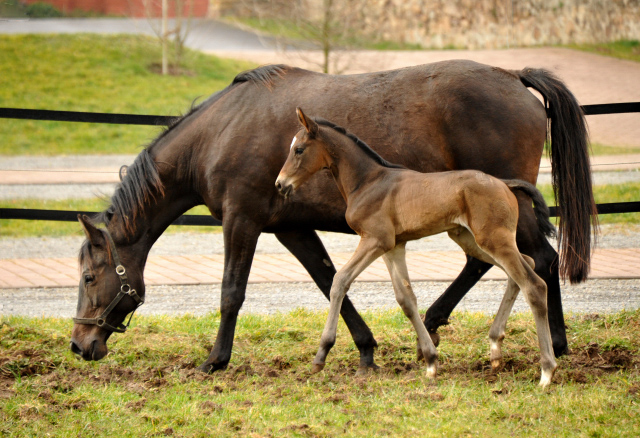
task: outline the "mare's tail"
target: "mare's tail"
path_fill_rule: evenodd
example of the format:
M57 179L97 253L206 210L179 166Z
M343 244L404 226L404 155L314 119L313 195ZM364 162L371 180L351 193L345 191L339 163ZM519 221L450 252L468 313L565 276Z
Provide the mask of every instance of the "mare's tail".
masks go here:
M514 179L511 180L501 180L512 190L519 190L523 192L532 199L535 217L536 217L539 229L546 237L556 237L557 234L555 226L549 221L550 211L540 191L533 185L525 181Z
M560 273L563 278L568 277L571 283L578 283L586 280L589 270L591 254L591 225L597 236L598 219L596 206L593 195L587 129L583 113L576 99L563 82L546 70L526 68L515 72L525 86L533 88L543 96L549 121L548 140L551 150L552 182L559 213L559 224L558 243L561 256L559 266Z

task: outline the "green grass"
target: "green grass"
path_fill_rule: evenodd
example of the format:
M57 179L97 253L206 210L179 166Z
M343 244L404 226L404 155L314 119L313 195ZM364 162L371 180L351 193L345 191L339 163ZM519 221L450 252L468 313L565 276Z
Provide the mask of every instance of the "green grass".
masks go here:
M621 40L609 43L587 44L579 44L569 45L568 47L573 49L585 51L611 57L633 61L640 62L640 41L636 40Z
M596 203L636 202L640 201L640 183L635 182L612 185L602 185L594 186L594 196ZM599 215L600 224L640 224L640 213L622 213L620 214L613 214ZM555 202L551 185L537 185L549 206L555 205Z
M231 23L252 29L260 33L292 41L304 41L311 36L316 40L320 39L320 26L302 27L293 20L281 19L261 19L254 17L228 17L227 20ZM351 28L348 32L341 33L337 33L332 43L332 48L345 47L356 50L422 50L422 46L418 44L406 43L384 40L372 40L371 38L361 36ZM312 41L312 42L319 43L319 41Z
M46 221L8 220L0 220L0 237L52 236L81 235L81 230L78 224L73 223ZM0 200L0 208L23 208L42 209L100 211L105 209L108 204L99 199L50 201L33 199L20 199L18 200ZM640 201L640 183L627 183L618 185L594 186L595 199L597 203L634 202ZM600 223L605 224L640 224L640 213L616 214L600 215ZM221 227L170 226L167 232L202 232L219 231ZM538 185L549 205L555 205L551 185ZM191 210L187 214L209 215L208 210L202 205Z
M598 143L591 143L591 156L614 155L636 154L640 153L640 148L626 147L618 147L605 145Z
M128 35L103 36L99 35L78 34L74 35L38 35L0 36L0 107L96 112L168 115L184 114L195 99L205 97L227 86L237 73L256 66L246 62L226 60L188 50L182 70L185 74L178 76L163 76L154 72L161 59L159 45L154 38ZM119 154L140 152L140 147L148 143L162 131L156 127L1 119L3 140L0 144L0 155Z
M326 315L301 310L274 316L245 315L239 318L230 368L207 376L194 370L207 356L219 324L219 313L198 317L136 317L129 333L110 337L110 355L98 363L82 362L68 351L70 319L3 317L0 321L0 433L4 436L247 436L251 437L328 436L536 436L633 437L640 433L638 417L640 398L640 311L624 312L611 315L567 315L568 333L572 354L558 360L559 368L550 389L542 391L536 386L539 377L538 348L531 315L522 314L511 317L504 346L505 368L493 373L489 367L487 334L492 318L478 313L453 313L452 325L442 328L437 383L426 380L424 363L415 363L415 332L400 311L370 312L363 314L380 344L375 356L380 372L364 377L354 377L359 355L341 321L337 341L324 371L316 375L308 374Z

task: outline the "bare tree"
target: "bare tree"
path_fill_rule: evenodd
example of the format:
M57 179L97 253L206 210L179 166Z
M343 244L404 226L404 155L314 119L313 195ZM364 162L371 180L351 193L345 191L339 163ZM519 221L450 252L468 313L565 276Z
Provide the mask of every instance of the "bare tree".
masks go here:
M362 21L361 9L366 6L366 0L244 0L245 5L265 27L275 28L275 35L282 49L292 48L298 50L320 50L322 54L322 60L319 66L325 73L339 73L341 69L341 60L360 38L361 32L359 32Z
M162 74L167 75L171 66L178 70L184 59L185 47L186 40L191 30L194 3L193 0L143 0L146 17L162 46ZM170 11L174 11L174 18L169 21L169 15Z

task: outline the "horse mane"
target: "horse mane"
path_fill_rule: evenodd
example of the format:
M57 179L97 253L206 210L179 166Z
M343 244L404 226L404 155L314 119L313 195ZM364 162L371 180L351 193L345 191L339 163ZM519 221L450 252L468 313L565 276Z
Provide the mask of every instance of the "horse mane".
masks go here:
M253 82L271 89L274 85L275 78L282 77L290 67L282 65L270 65L239 73L227 87L211 96L203 102L197 105L194 100L189 111L184 115L173 118L165 129L137 156L132 165L128 166L126 173L122 180L116 187L108 208L93 217L91 222L109 224L114 215L120 217L123 223L125 233L131 235L134 231L135 220L141 213L147 203L164 194L164 187L160 177L157 165L151 156L149 151L171 132L180 126L182 122L194 114L209 107L230 91L235 85L247 82ZM91 254L86 241L80 250L80 263Z
M231 85L244 82L253 82L271 89L273 88L275 78L281 78L291 67L281 64L269 65L261 66L257 68L239 73L234 79Z
M344 128L332 122L322 118L314 118L315 122L319 125L331 128L337 132L348 137L350 139L371 158L383 167L392 168L405 169L404 166L387 161L375 151L366 143L354 134L349 132Z
M119 216L123 222L126 233L132 233L134 221L140 214L146 203L154 200L157 195L163 195L164 189L159 173L157 165L146 148L136 157L132 165L128 167L125 175L122 180L117 186L111 200L111 205L104 211L100 213L94 218L94 222L102 222L108 225L113 215Z

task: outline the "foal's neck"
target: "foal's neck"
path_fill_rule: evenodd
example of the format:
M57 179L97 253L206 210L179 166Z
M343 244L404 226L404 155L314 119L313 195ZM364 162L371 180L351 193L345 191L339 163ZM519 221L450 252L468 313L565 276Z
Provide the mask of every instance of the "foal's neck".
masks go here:
M332 135L327 143L327 149L332 161L330 168L333 176L343 197L348 204L349 198L371 178L378 176L385 168L367 153L351 139L344 135Z

